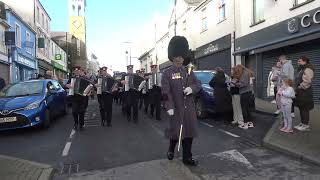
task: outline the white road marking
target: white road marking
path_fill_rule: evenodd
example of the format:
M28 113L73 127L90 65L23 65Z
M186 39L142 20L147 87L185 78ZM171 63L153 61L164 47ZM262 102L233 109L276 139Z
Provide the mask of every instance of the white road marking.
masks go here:
M71 133L69 137L71 140L73 137L76 132L74 129L71 131Z
M69 152L71 145L72 142L67 142L63 151L62 156L67 156Z
M209 155L211 155L219 157L223 159L227 159L227 160L239 162L246 165L249 168L253 168L253 165L247 160L245 156L240 153L239 151L235 150L229 150L231 151L227 151L218 153L213 153Z
M85 127L97 127L102 125L92 124L90 125L86 124Z
M201 121L200 123L211 128L215 127L214 126L207 123Z
M219 131L231 136L237 138L241 137L237 135L227 131L220 129L219 130Z

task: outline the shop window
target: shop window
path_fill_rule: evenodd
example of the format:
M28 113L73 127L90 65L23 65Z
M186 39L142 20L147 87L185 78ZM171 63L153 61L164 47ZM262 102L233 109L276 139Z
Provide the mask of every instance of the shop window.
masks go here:
M264 0L253 0L253 21L252 23L253 25L258 24L264 21Z
M17 23L15 26L15 32L16 46L21 48L21 28Z
M206 9L205 7L202 11L202 22L201 20L202 24L202 32L206 31L208 28L207 22L208 24L207 20L207 16Z
M225 4L225 0L219 0L219 22L224 21L226 18L226 14L225 10L226 6Z

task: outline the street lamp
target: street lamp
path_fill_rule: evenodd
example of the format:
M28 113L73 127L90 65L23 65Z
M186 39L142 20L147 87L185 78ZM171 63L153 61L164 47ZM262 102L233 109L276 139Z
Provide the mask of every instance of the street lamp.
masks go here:
M131 58L132 60L131 53L131 45L129 48L129 52L127 51L125 52L128 57L128 53L129 55L129 60L130 64L128 65L132 65L131 62L132 64ZM131 44L133 43L128 41L126 42L122 42L125 44Z

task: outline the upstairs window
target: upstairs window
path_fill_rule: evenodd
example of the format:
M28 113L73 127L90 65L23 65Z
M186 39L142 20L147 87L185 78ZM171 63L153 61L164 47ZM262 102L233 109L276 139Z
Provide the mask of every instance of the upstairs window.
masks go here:
M264 0L253 0L253 22L251 23L256 24L257 24L263 21L264 21Z
M224 21L226 19L226 15L225 8L226 7L225 4L225 0L219 0L219 22Z
M207 12L205 7L202 11L202 21L201 19L202 25L202 32L206 31L208 29L207 22Z

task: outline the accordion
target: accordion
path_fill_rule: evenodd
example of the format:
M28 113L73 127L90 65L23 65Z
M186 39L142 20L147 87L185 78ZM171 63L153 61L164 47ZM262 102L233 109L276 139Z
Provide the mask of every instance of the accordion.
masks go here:
M153 75L152 73L148 82L148 89L152 89L154 87L152 86L157 86L161 87L161 74L159 73L153 73Z
M135 74L133 74L125 76L125 80L126 82L125 87L125 91L129 91L130 89L139 90L140 83L141 84L144 80L144 78L140 76Z
M69 95L73 95L77 94L83 96L87 96L90 91L91 91L93 87L92 83L88 80L84 78L80 77L78 78L72 78L71 81L71 86L74 87L69 90Z
M112 91L116 86L117 82L114 78L110 77L104 77L102 78L98 78L98 84L99 86L97 88L97 94L101 94L105 92L107 93L111 93Z

